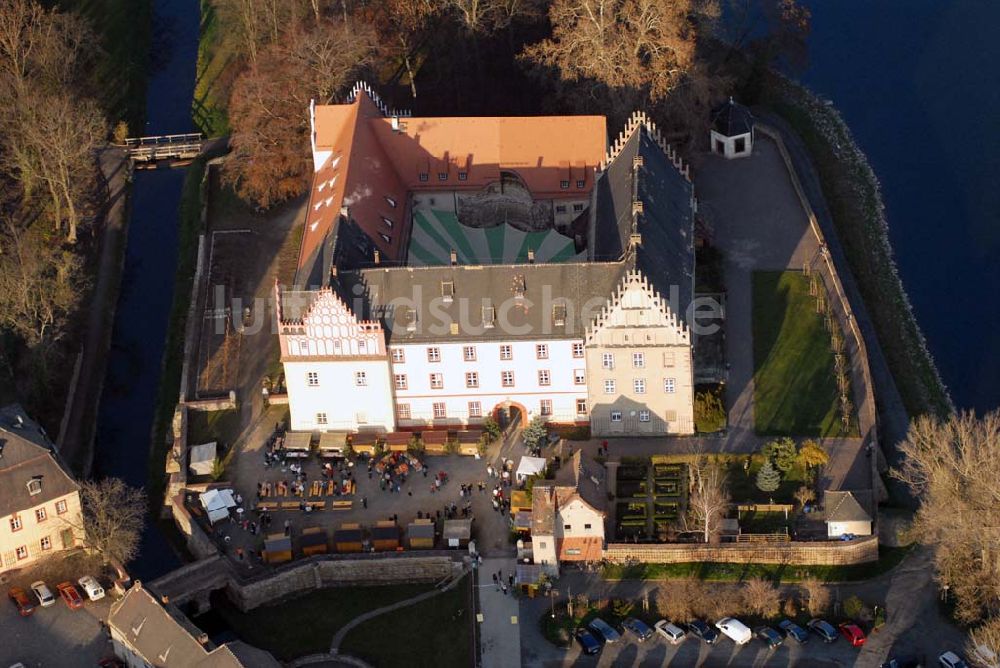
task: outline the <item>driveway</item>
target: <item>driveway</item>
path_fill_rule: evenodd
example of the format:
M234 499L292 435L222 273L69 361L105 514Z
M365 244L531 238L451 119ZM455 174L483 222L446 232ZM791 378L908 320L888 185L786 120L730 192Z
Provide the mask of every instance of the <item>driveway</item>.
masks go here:
M46 608L37 608L34 614L26 618L19 617L13 605L6 601L0 608L0 666L7 666L19 661L29 667L78 665L76 666L95 666L100 659L114 654L102 625L107 617L111 603L110 597L97 602L86 602L84 609L72 611L59 600L53 605Z

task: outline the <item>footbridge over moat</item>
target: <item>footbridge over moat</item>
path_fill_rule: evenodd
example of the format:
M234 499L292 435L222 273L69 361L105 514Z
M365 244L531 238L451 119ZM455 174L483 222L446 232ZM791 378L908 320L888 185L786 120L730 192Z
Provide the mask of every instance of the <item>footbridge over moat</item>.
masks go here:
M216 591L223 591L238 609L245 611L325 587L356 585L377 585L421 582L440 585L460 576L467 568L464 560L469 557L465 551L436 551L371 553L367 554L319 555L299 560L274 568L259 566L250 571L245 564L239 566L224 556L214 556L187 564L145 585L165 602L181 607L189 606L195 615L210 609L210 595Z
M178 134L150 136L127 138L121 146L127 153L131 161L139 163L152 163L162 160L187 160L195 158L201 153L206 142L201 133Z

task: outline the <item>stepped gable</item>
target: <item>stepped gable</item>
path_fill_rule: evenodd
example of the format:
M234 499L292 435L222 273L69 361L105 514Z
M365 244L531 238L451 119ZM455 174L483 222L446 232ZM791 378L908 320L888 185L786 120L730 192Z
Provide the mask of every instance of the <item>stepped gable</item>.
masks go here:
M281 355L282 359L309 357L314 358L329 358L381 356L386 355L385 338L381 324L373 321L360 320L330 287L306 291L292 290L282 292L276 282L275 288Z

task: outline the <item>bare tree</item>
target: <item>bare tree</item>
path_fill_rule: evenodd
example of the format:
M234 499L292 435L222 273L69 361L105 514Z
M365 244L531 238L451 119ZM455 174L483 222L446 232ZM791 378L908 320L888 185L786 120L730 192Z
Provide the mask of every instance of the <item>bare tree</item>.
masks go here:
M745 582L742 591L743 607L745 611L766 618L773 618L779 614L781 607L781 602L778 590L771 581L761 578L751 578Z
M820 580L811 577L803 580L800 585L806 595L806 606L811 616L820 616L826 613L829 609L831 597L829 590Z
M690 491L687 514L683 519L683 524L686 530L700 532L705 543L717 542L721 527L721 522L729 509L730 501L726 469L718 463L710 461L702 455L688 464L689 486Z
M131 487L118 478L106 478L99 481L85 481L81 486L81 498L83 509L82 526L76 528L86 533L85 543L87 547L98 554L108 563L125 565L137 555L142 530L147 512L147 502L144 490Z
M812 489L806 486L801 486L794 492L794 497L799 504L800 508L804 508L806 504L810 503L816 499L816 494Z
M1000 618L994 617L983 624L970 630L966 646L966 654L972 664L978 668L1000 668Z
M902 465L890 474L904 482L920 497L920 506L914 518L913 529L920 542L935 546L934 556L938 582L955 596L955 615L962 623L973 624L983 622L998 614L998 593L1000 589L1000 525L995 520L1000 510L1000 412L994 411L979 419L971 412L951 416L943 420L927 417L918 418L912 423L906 439L901 445Z
M432 0L383 0L379 2L363 4L358 13L361 20L371 25L377 33L380 54L386 61L397 63L405 71L412 97L417 98L415 56L418 47L430 29L430 21L442 10L442 4Z

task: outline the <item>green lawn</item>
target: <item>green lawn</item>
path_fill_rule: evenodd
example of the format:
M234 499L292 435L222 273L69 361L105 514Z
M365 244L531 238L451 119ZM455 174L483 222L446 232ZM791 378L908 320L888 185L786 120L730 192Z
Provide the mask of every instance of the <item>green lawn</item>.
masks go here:
M753 313L754 399L755 430L761 435L821 436L830 437L843 434L837 403L838 396L829 334L820 315L816 313L814 298L809 293L809 278L799 272L758 271L753 273Z
M844 566L805 566L774 564L753 564L702 562L659 564L652 563L629 566L609 564L602 567L602 576L609 580L653 580L694 579L725 582L741 581L754 577L761 577L777 582L791 583L798 582L808 577L815 577L825 582L839 582L867 580L886 572L897 566L910 551L911 547L892 548L879 546L879 561L873 563Z
M342 587L318 590L278 605L259 608L243 614L222 600L216 609L240 639L254 646L272 652L279 660L286 661L309 654L328 652L332 638L339 629L359 615L374 609L415 596L432 588L424 583L392 586ZM391 634L383 630L382 640L392 635L398 636L398 629L393 629ZM431 604L440 604L441 599L433 598ZM406 608L407 613L413 613L415 608ZM348 641L357 633L348 634ZM426 627L421 627L422 632L427 632Z
M469 578L465 577L455 588L413 606L408 606L365 622L348 633L340 648L342 653L358 657L379 668L392 666L437 667L461 667L474 665L473 616Z

